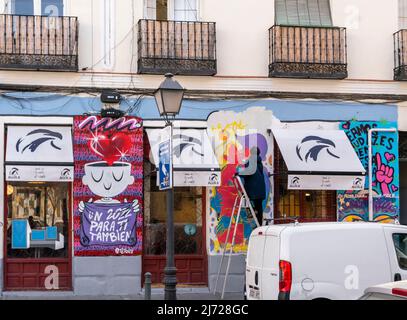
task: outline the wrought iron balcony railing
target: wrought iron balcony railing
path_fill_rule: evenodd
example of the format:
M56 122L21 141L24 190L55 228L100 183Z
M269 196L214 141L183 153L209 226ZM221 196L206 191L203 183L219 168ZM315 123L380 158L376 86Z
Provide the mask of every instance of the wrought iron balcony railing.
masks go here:
M40 16L10 15L4 14L0 16L0 69L38 70L67 71L78 71L78 22L77 17L54 17Z
M407 29L403 29L393 34L394 42L394 80L407 80Z
M269 77L331 79L343 79L347 77L347 58L346 29L337 27L314 27L292 26L273 26L269 31L270 58L269 71Z
M140 20L138 23L138 73L143 74L164 74L168 72L183 75L215 75L217 70L216 65L216 28L215 23L209 22L160 21L156 20Z

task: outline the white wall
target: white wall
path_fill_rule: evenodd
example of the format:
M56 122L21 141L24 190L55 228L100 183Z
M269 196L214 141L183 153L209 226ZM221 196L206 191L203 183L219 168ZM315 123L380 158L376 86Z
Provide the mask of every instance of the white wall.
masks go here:
M393 82L393 34L398 28L398 0L331 0L334 25L343 27L347 27L348 43L349 78L345 80L322 80L268 79L269 50L268 29L274 24L274 1L266 0L200 0L200 16L203 21L212 21L217 23L217 48L218 74L214 77L180 77L184 86L189 89L224 90L244 90L302 92L360 93L407 94L407 83ZM79 73L33 72L0 71L0 82L8 84L79 86L90 86L128 88L156 88L163 76L137 75L137 27L132 28L143 15L143 0L67 0L67 13L79 17L80 28L79 43ZM113 21L113 63L110 69L102 64L105 55L104 38L105 13L103 9L105 1L111 1L115 8L106 13Z

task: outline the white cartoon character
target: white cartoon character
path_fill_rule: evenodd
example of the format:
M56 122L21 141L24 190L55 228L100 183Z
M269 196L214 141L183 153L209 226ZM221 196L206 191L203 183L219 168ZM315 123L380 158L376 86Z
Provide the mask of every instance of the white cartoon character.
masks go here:
M114 162L111 166L105 161L96 162L87 164L84 167L85 174L82 179L83 184L88 186L91 191L96 195L102 198L93 203L107 204L117 204L121 202L113 198L125 191L128 186L134 184L134 178L131 174L131 164L123 162ZM134 212L138 212L140 207L137 198L133 202L133 208ZM78 206L79 212L83 212L85 208L85 204L82 200ZM89 203L93 202L93 199L90 199ZM127 203L127 200L123 201Z

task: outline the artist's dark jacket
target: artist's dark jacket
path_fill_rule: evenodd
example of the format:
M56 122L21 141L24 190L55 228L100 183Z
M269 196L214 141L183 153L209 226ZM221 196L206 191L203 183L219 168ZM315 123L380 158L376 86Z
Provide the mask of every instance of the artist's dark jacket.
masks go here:
M255 173L252 175L247 175L241 176L248 196L252 200L264 200L266 197L266 189L264 176L262 160L258 154L257 159L257 167ZM244 166L248 167L248 163Z

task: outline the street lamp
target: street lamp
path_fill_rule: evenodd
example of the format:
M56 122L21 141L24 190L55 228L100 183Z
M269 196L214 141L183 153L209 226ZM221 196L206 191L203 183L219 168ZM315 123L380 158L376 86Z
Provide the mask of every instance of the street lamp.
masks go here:
M167 223L166 246L166 266L164 270L165 300L176 300L176 270L174 256L174 197L173 186L171 185L167 190ZM170 118L174 118L180 111L181 106L185 90L178 82L173 79L173 74L169 73L165 75L166 79L161 84L154 94L160 116L166 118L166 126L172 126ZM170 142L170 150L172 151L172 129L171 127ZM172 164L172 153L170 155L171 159L170 163ZM170 171L172 175L172 167Z

